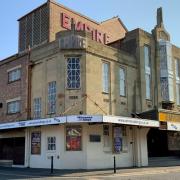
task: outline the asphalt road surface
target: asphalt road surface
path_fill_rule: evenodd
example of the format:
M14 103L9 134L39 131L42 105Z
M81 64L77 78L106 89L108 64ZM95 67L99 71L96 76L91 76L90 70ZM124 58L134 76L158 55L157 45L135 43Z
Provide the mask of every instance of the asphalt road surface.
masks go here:
M180 180L180 166L175 166L173 167L169 167L147 168L143 168L123 169L117 170L116 174L113 173L113 170L91 171L74 171L56 170L55 169L54 174L50 174L50 170L46 169L35 169L13 168L1 168L0 166L0 180L53 180L59 180L57 179L64 180L70 179L85 180L162 180Z

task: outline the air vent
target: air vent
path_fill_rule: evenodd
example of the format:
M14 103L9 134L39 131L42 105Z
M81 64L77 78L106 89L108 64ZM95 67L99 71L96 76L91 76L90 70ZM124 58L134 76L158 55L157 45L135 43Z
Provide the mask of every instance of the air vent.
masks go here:
M78 96L69 96L69 99L73 100L78 99Z

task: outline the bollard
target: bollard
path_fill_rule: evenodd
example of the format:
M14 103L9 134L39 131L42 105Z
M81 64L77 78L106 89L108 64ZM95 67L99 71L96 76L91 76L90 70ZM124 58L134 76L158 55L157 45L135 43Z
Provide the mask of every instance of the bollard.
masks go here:
M51 156L51 174L53 174L53 156Z
M116 159L114 155L114 173L116 173Z

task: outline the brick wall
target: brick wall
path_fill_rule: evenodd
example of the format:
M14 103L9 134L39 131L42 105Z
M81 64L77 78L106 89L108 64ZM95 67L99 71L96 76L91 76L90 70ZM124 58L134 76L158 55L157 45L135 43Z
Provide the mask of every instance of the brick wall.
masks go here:
M23 120L27 119L27 65L28 61L27 60L27 56L17 57L14 56L13 58L4 60L5 61L0 62L0 103L3 103L3 107L1 108L0 109L0 123L17 121L19 120ZM21 104L20 109L21 107L21 112L16 114L10 115L7 114L7 104L6 102L7 100L16 98L19 97L21 98ZM8 83L8 70L17 66L18 66L21 65L21 79L17 81L10 83Z

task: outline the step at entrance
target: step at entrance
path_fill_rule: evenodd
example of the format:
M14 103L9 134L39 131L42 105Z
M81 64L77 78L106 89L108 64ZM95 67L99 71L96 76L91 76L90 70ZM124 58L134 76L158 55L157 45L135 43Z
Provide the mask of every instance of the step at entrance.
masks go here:
M167 157L150 157L149 160L149 167L154 167L169 166L180 166L180 157L176 156L169 156Z
M13 160L0 160L0 167L12 167L13 163Z

